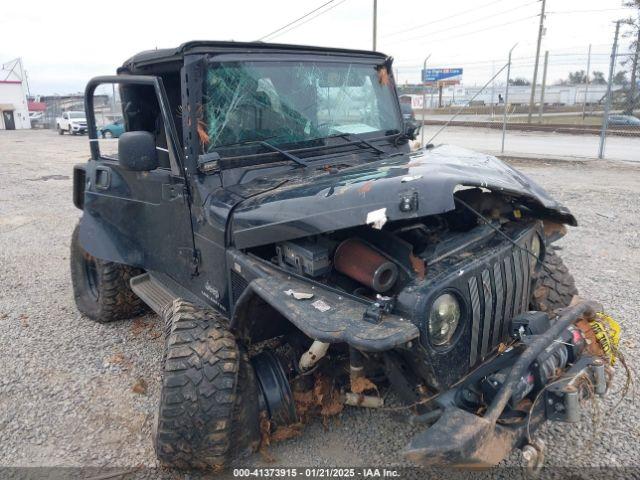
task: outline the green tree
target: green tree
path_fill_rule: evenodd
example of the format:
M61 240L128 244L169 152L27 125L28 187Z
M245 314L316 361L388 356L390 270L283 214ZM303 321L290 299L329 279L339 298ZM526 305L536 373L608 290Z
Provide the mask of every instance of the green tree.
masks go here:
M580 71L570 72L569 74L568 83L573 85L580 84L585 84L587 80L587 76L584 70L578 70Z
M513 86L526 86L531 85L531 82L526 79L521 77L517 77L517 78L509 80L509 84Z
M592 74L592 78L591 83L597 85L606 85L607 82L602 71L593 71Z
M640 96L638 93L638 81L640 62L640 0L624 0L622 5L636 10L636 15L630 17L623 22L627 28L622 37L633 39L630 46L630 56L621 63L625 66L629 66L630 70L630 80L628 88L626 89L624 113L630 115L640 106Z

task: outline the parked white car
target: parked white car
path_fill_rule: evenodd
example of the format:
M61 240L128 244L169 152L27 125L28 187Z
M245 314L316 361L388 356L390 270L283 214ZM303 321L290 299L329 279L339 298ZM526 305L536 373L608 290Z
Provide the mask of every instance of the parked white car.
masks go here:
M81 111L69 111L63 112L62 116L56 119L56 126L59 134L62 135L66 132L74 135L78 133L83 134L87 131L87 124L85 112Z

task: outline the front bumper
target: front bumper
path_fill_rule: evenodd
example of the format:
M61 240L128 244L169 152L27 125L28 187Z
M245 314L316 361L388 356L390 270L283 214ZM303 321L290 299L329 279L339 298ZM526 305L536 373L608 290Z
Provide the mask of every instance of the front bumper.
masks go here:
M599 306L592 302L581 302L574 306L567 308L546 332L536 336L527 346L515 355L510 351L508 362L512 366L504 382L482 414L473 413L463 408L457 400L459 390L464 382L439 396L436 402L443 413L433 425L412 439L404 452L405 457L416 463L424 465L447 465L467 467L491 466L500 462L515 448L520 448L533 443L532 434L546 419L573 422L580 420L580 384L585 381L595 393L602 395L606 392L605 363L602 358L584 353L561 373L532 392L533 401L521 411L522 416L518 418L503 416L511 409L508 402L518 387L518 382L544 351L557 342L562 332L581 318L593 318ZM492 371L492 363L505 365L500 356L478 368L470 377Z
M79 133L84 134L87 130L87 126L85 125L72 124L71 126L71 130L75 133Z

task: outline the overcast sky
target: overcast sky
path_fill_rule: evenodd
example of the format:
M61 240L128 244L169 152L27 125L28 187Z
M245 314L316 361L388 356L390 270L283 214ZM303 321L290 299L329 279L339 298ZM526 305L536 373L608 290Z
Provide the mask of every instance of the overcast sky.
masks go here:
M32 93L44 94L77 92L83 89L86 82L92 76L112 73L127 58L138 51L156 48L171 47L192 39L202 39L246 41L255 40L320 6L329 0L310 0L156 1L58 2L47 0L5 1L0 12L0 63L21 56L28 74ZM448 1L416 0L378 0L378 50L394 57L400 83L417 81L424 57L431 52L430 67L464 67L464 83L482 83L501 67L511 46L518 42L514 55L514 76L531 77L540 10L540 0L466 0ZM542 50L550 50L549 81L557 80L571 70L585 69L588 44L593 44L593 69L606 71L616 19L627 17L633 12L621 8L622 0L547 0L546 32ZM372 47L372 0L335 0L323 9L328 11L291 30L272 39L277 42L368 49Z

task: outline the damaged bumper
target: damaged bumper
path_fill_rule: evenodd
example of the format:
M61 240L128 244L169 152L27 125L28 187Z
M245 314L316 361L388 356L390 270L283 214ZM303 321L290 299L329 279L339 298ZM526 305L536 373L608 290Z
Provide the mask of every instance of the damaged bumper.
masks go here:
M540 463L541 449L531 436L545 420L576 422L580 419L581 400L594 393L603 395L607 389L604 359L584 349L577 351L564 334L580 319L592 320L599 309L597 303L584 301L566 309L543 333L535 335L480 367L457 386L439 396L435 402L442 413L434 424L411 440L404 452L405 457L416 463L424 465L448 465L466 467L490 466L499 463L515 448L529 448L525 459L530 463ZM490 395L491 400L473 411L465 400L469 389L483 381L500 378L492 375L498 370L506 373L499 385ZM556 367L548 377L540 374L546 361L548 367L554 367L553 362L548 362L551 351L560 360L567 354L561 374ZM518 394L528 380L533 386L525 397ZM513 366L506 369L504 364Z

